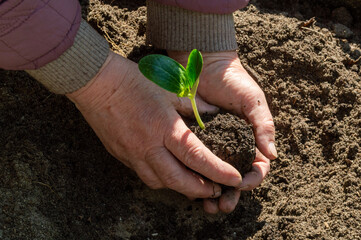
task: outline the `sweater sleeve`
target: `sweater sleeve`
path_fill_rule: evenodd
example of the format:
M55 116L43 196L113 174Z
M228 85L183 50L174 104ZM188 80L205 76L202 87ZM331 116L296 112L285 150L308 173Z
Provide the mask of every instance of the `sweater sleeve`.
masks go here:
M162 0L147 0L147 43L151 44L159 48L176 51L189 51L195 48L201 51L209 52L228 51L237 49L235 34L233 14L231 10L235 10L235 6L244 6L248 1L196 1L191 2L196 3L192 8L189 0L170 1ZM213 7L208 6L219 6L219 11L212 11ZM231 6L225 7L230 2L235 3ZM221 7L223 2L225 6Z
M51 92L62 94L72 92L82 87L95 76L101 67L109 53L109 46L105 39L101 36L89 25L85 21L81 19L81 12L79 2L75 0L8 0L0 2L0 68L11 70L25 70L36 79L48 88Z
M29 74L40 82L51 91L58 94L64 94L74 92L87 84L99 71L106 59L109 53L109 46L107 41L99 34L84 20L82 20L78 31L73 42L73 45L69 48L55 60L48 63L42 67L34 70L26 70Z

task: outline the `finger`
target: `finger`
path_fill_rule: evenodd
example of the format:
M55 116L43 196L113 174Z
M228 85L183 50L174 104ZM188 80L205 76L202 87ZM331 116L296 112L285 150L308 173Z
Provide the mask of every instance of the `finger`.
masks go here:
M219 197L221 194L221 188L218 184L214 184L209 181L204 179L200 176L194 172L188 169L176 159L174 157L165 147L157 147L151 149L147 151L146 157L146 161L151 165L154 171L166 187L167 187L185 195L189 198L200 198Z
M140 162L136 164L133 164L133 168L136 172L139 177L149 188L154 189L158 189L165 188L165 186L160 179L149 165L145 162Z
M242 112L246 117L253 125L254 132L257 146L263 154L267 157L271 159L277 158L277 151L275 145L275 128L272 116L270 111L264 94L260 88L256 85L251 87L247 92L242 95L243 97L242 101L243 105L242 108Z
M196 98L196 102L198 110L200 114L206 114L206 113L210 114L214 114L218 112L219 112L219 108L213 105L209 104L200 97L197 94ZM189 104L191 104L190 100L189 99Z
M194 114L191 102L189 98L184 97L182 98L177 98L177 99L174 103L174 105L179 114L183 116L190 117L194 118ZM201 115L206 113L210 114L214 114L218 112L219 108L213 105L211 105L207 103L201 98L197 96L196 97L196 102L198 110Z
M242 181L242 178L239 172L232 166L214 155L187 127L180 117L174 121L174 125L168 134L166 135L164 144L183 164L213 181L222 184L229 186L239 187Z
M211 198L207 198L203 200L203 205L204 211L210 214L217 214L219 211L218 203L218 199Z
M240 196L241 192L233 189L227 189L221 196L219 200L219 210L225 213L231 213L236 207L239 201Z
M256 159L254 161L252 165L252 170L249 172L245 174L243 181L241 185L238 189L238 190L245 191L251 190L255 188L260 185L268 173L270 169L270 160L267 158L257 149L256 155Z

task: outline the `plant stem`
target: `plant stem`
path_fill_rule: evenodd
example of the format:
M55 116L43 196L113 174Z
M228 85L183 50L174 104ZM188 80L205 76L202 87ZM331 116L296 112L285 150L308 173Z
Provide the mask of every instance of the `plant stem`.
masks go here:
M191 96L193 97L189 97L191 101L193 110L197 121L199 125L202 128L200 129L205 129L205 126L201 119L196 105L195 96Z
M192 106L194 113L195 116L199 126L202 128L200 129L205 129L205 126L200 117L196 104L195 97L196 95L199 82L199 78L198 78L192 87L191 91L190 92L189 96L188 96L191 101Z

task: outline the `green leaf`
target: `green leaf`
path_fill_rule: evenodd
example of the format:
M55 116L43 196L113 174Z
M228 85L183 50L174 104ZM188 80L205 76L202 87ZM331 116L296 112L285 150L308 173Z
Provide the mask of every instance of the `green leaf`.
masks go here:
M193 86L196 81L199 77L200 74L202 70L203 64L203 59L201 54L197 49L193 49L188 58L188 61L186 69L187 74L188 78L188 83L191 89Z
M157 54L153 54L142 58L139 62L138 67L144 76L159 86L171 92L175 93L179 96L182 97L186 96L189 92L189 88L187 85L187 75L186 71L183 66L174 60L166 56Z

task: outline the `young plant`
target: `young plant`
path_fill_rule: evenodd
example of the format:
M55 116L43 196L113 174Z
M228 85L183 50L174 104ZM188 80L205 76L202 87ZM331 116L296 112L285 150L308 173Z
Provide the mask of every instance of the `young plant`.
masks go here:
M197 121L202 130L205 128L204 124L201 119L197 108L195 98L199 82L199 78L203 65L203 59L201 53L195 48L189 55L186 69L176 61L166 56L157 54L149 55L141 59L138 65L139 69L145 77L164 89L177 94L178 97L188 97L191 101L192 107Z

